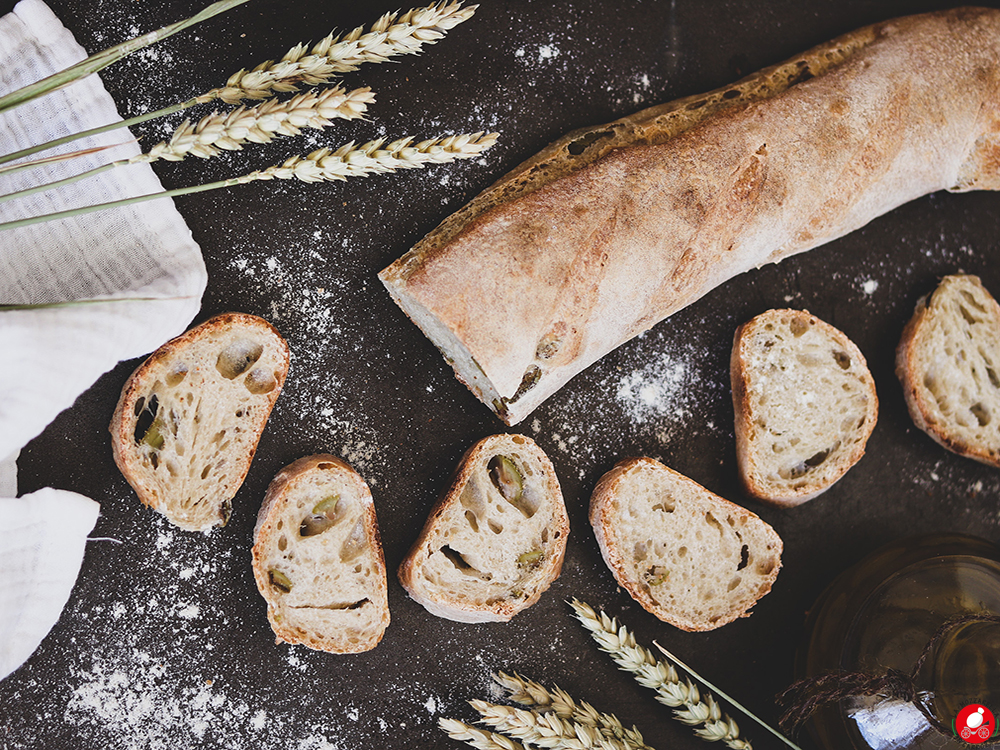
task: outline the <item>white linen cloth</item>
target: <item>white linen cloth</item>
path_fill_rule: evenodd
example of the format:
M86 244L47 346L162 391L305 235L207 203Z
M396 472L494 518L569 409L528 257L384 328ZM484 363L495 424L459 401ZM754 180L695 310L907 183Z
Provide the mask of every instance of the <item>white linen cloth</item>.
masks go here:
M96 523L99 507L96 502L76 493L46 488L19 498L0 499L0 680L15 670L35 651L58 618L69 597L81 567L87 536Z
M147 299L17 311L0 310L0 680L26 660L57 621L79 573L87 537L98 517L99 504L75 493L47 488L16 500L16 458L18 451L99 377L122 360L146 354L185 329L197 312L208 279L199 247L169 198L0 233L0 305L47 303L97 299ZM14 90L86 58L85 52L42 0L24 0L0 20L0 94ZM0 115L0 155L120 119L112 99L96 75ZM55 191L0 203L0 222L163 190L148 164L117 168ZM123 129L67 145L41 156L106 144L127 144L66 162L0 176L0 194L61 178L140 151L129 132Z
M123 301L24 311L0 311L0 460L7 458L38 434L100 376L122 360L144 355L183 330L197 313L207 277L201 252L169 198L0 233L0 305L46 303L99 298L155 298L149 301ZM42 0L24 0L0 20L0 92L6 93L62 69L87 55ZM0 115L0 153L7 153L63 135L121 119L113 101L96 75ZM0 203L0 222L163 190L149 165L134 165L115 169L57 190ZM49 182L140 151L127 128L61 147L65 152L102 144L127 144L59 164L0 176L0 194L37 184L41 174Z

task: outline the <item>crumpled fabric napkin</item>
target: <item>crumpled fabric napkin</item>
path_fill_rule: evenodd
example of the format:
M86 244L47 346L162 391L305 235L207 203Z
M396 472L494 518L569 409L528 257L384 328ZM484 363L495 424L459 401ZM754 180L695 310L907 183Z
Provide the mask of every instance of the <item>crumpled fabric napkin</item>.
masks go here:
M99 504L78 494L47 488L16 500L16 453L93 382L121 360L146 354L183 330L197 313L208 278L200 250L171 200L166 199L0 233L0 305L48 303L101 298L111 302L20 311L0 310L0 680L26 660L57 621L80 570L87 536L98 517ZM42 0L24 0L0 20L0 92L12 91L87 57L85 52ZM0 115L0 154L120 119L112 99L95 75ZM57 190L0 204L0 222L163 190L148 164L116 169ZM70 161L0 177L0 193L7 193L45 181L52 181L140 151L129 132L125 129L64 146L43 155L105 144L126 144Z
M11 455L38 434L100 376L122 360L144 355L183 330L196 314L208 279L200 250L169 198L0 233L0 305L46 303L99 298L155 298L148 301L112 301L100 304L17 311L0 311L0 461ZM86 54L42 0L21 0L12 13L0 18L0 92L11 91L85 58ZM7 153L60 136L120 119L113 101L96 75L0 115L0 153ZM148 164L118 168L60 189L0 204L1 222L163 189ZM49 182L140 151L127 128L67 145L44 155L104 144L126 145L58 164L0 176L0 194L37 184L40 174Z
M58 618L69 597L81 567L87 536L96 523L99 507L93 500L72 492L46 488L19 498L0 499L0 680L12 673L35 651Z

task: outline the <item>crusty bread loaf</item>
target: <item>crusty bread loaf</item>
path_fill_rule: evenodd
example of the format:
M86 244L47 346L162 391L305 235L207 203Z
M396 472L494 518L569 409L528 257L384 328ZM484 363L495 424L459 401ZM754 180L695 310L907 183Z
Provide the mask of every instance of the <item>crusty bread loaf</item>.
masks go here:
M730 361L737 455L741 479L748 493L759 499L783 506L797 505L819 495L840 479L862 456L877 419L878 401L874 382L861 351L844 333L804 311L780 309L767 311L737 328Z
M897 19L858 30L720 90L646 110L613 123L571 133L501 179L379 274L392 297L443 353L462 381L509 425L517 423L577 373L625 341L697 299L734 275L815 247L846 234L900 204L935 190L1000 189L1000 118L992 116L1000 91L1000 10L965 8Z
M271 324L255 316L239 313L220 314L163 345L138 367L126 383L110 424L114 460L145 505L154 508L183 530L204 530L227 523L231 510L231 501L243 482L273 406L283 386L290 363L287 344Z
M399 580L413 598L434 615L462 622L506 621L536 602L560 573L570 526L557 476L546 454L527 436L503 434L486 437L465 453L449 486L431 512L422 532L399 568Z
M299 459L278 473L270 484L258 516L252 553L253 569L256 585L267 603L268 618L278 641L335 653L355 653L370 650L379 643L390 621L387 594L387 576L374 504L368 485L347 463L331 455L321 454Z
M1000 307L977 277L969 275L946 276L933 294L920 300L897 349L896 371L902 385L911 416L917 426L945 448L983 463L1000 467L1000 313Z
M708 631L748 615L752 605L770 591L779 571L783 544L778 534L755 514L714 494L692 480L648 457L623 460L599 480L591 499L590 520L604 558L619 584L645 609L662 620L686 631Z

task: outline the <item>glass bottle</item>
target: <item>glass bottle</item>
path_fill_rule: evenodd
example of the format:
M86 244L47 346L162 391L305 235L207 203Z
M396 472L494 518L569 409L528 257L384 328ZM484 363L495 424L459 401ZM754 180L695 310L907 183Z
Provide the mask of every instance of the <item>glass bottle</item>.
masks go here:
M929 641L943 623L961 614L1000 613L1000 547L973 536L936 534L899 540L878 550L841 575L824 592L811 610L806 625L807 639L796 660L798 677L811 677L839 670L883 674L890 668L909 674ZM917 689L931 699L932 712L945 727L953 727L963 706L980 703L1000 719L1000 624L974 621L950 630L938 641L916 678ZM806 725L819 746L825 750L968 750L972 745L934 729L916 707L903 701L869 697L855 697L821 707ZM978 747L994 747L1000 736L995 735Z

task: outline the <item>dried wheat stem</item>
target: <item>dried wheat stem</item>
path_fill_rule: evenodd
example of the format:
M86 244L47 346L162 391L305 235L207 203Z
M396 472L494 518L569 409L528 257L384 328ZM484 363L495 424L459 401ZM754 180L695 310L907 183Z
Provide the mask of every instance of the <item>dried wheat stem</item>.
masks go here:
M603 612L598 613L585 603L575 599L570 604L577 618L590 633L600 649L611 656L620 669L631 673L639 684L654 690L658 701L675 709L674 714L677 719L691 726L703 725L694 732L703 739L723 742L733 750L751 750L751 743L739 737L739 727L733 719L722 713L712 696L706 693L703 701L699 688L688 679L681 681L674 666L656 659L652 652L636 643L633 633Z
M305 157L293 157L281 165L241 176L204 184L143 195L8 222L0 223L0 231L12 229L53 220L75 217L88 213L169 197L174 197L225 188L260 180L275 179L297 179L307 182L318 182L326 180L344 180L348 177L395 171L395 169L420 167L429 162L441 163L476 156L495 142L497 135L477 133L430 140L412 147L410 138L397 141L384 150L376 148L383 141L377 141L358 147L348 144L337 151L336 157L324 148ZM330 157L331 163L324 166L318 162ZM113 165L97 168L104 171Z
M409 137L386 144L383 138L358 146L351 142L333 152L326 148L315 151L305 157L295 156L276 166L247 175L242 181L277 179L296 179L307 182L334 181L376 173L386 173L404 169L420 168L429 163L443 163L461 159L473 158L495 143L498 133L477 133L450 136L413 143L413 138Z
M245 99L264 99L280 92L296 91L300 85L318 85L329 82L337 74L353 70L366 62L384 62L392 56L419 53L423 45L434 43L448 31L472 16L478 6L461 7L461 1L436 3L409 11L401 16L396 13L387 14L377 21L367 34L361 26L341 38L331 34L309 49L302 43L293 48L278 62L268 61L249 71L239 70L224 85L182 102L124 120L93 128L56 139L0 157L0 165L82 138L94 136L123 127L130 127L218 99L233 105ZM246 0L227 0L216 5L236 5Z
M631 746L620 738L607 736L595 727L559 717L553 712L537 712L475 700L469 703L481 716L481 722L524 742L528 745L555 750L631 750Z
M439 726L453 739L465 742L478 750L524 750L524 746L520 743L505 736L476 728L457 720L442 717L439 721Z
M224 150L239 150L246 142L267 143L279 136L296 136L305 128L321 129L330 125L334 119L359 119L375 99L369 87L346 91L340 86L318 92L310 92L298 95L287 101L272 99L250 108L240 107L227 114L214 112L193 124L186 120L177 128L169 140L158 143L146 153L130 158L128 163L151 162L162 160L178 161L188 156L208 158L218 155Z
M510 699L525 706L551 709L558 717L598 729L604 736L621 740L629 750L653 750L644 741L639 731L634 727L626 729L615 716L599 712L589 703L575 701L568 693L557 687L550 690L538 683L515 674L499 673L493 677L497 683L507 691Z
M336 75L354 70L365 62L384 62L393 56L419 53L423 45L434 43L448 31L472 16L477 6L461 7L461 2L438 2L425 7L411 10L401 16L397 12L383 15L366 34L361 26L342 37L331 34L309 49L305 44L296 45L279 61L268 61L249 71L242 69L229 78L225 86L213 89L196 98L199 103L219 99L228 103L236 103L246 98L257 99L269 97L277 92L295 91L300 84L317 85L329 82Z
M212 113L194 124L186 121L176 129L169 140L158 143L147 152L106 164L64 179L39 185L16 192L0 195L0 202L22 197L68 185L116 167L139 163L150 163L162 160L179 161L188 156L208 158L218 155L224 150L239 150L246 142L267 143L276 137L298 135L304 127L320 129L331 124L333 119L353 119L361 117L374 98L369 87L361 88L348 92L337 86L319 93L311 92L298 95L287 101L270 100L251 108L239 107L228 114Z

